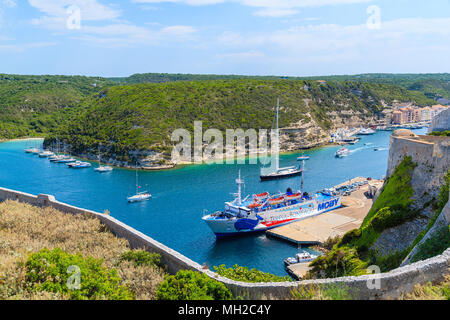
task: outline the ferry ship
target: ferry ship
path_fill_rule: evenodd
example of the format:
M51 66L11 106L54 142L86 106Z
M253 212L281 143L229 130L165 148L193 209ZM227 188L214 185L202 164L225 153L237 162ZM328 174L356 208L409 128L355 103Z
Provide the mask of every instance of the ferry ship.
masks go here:
M208 225L218 238L222 237L254 232L264 231L317 215L341 207L342 196L334 190L324 190L313 195L309 195L300 191L293 193L289 188L286 193L272 195L266 192L241 199L241 187L244 183L239 172L239 176L236 182L238 186L238 191L235 195L235 199L231 202L225 202L225 210L202 216L203 221Z

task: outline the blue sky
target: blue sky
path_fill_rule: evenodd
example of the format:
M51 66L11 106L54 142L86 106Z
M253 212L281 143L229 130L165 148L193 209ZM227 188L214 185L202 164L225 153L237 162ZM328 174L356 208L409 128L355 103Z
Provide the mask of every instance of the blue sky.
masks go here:
M450 72L450 0L421 1L411 0L173 0L0 0L0 73L35 74L73 74L107 76L121 76L149 72L305 76L314 75L348 74L381 72L400 73Z

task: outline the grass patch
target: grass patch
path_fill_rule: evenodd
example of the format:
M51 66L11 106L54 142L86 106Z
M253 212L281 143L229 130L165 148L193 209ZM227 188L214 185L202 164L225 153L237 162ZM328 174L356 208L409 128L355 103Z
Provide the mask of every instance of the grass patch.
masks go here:
M251 282L255 283L262 282L280 282L293 281L289 276L278 276L268 273L263 272L254 268L251 269L237 265L235 265L231 268L227 268L224 264L219 266L214 266L214 270L220 275L229 279L245 282Z
M181 270L175 275L170 275L166 276L163 282L159 286L157 290L157 299L160 300L230 300L233 298L231 293L224 284L212 279L206 275L198 272L187 270Z
M292 298L295 300L350 300L354 298L352 294L350 294L349 287L343 284L331 284L325 286L313 285L301 287L295 289L291 291Z
M362 227L367 226L374 217L378 211L384 208L391 208L396 211L407 211L412 203L413 201L411 198L414 192L410 182L411 182L412 172L416 166L412 161L411 157L405 157L403 161L396 167L393 174L389 177L384 186L382 191L362 223Z
M417 253L411 258L411 262L414 262L427 259L435 256L440 254L446 250L450 245L450 230L449 226L445 226L441 228L423 243L419 245Z
M401 299L406 300L450 300L450 275L447 275L441 283L434 285L430 282L424 285L416 285L411 293L403 295Z

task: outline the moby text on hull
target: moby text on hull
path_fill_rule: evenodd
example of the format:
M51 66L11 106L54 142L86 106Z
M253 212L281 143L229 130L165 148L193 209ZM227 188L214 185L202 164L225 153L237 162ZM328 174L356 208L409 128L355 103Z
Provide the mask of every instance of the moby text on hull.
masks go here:
M311 195L301 192L293 193L289 188L286 193L271 195L267 192L258 195L248 196L242 200L241 197L241 186L243 182L240 177L240 172L239 177L236 181L238 185L238 192L235 199L231 202L225 202L225 210L206 215L202 218L215 234L218 237L231 236L245 233L265 231L274 228L290 223L317 215L327 211L333 210L341 206L342 199L341 195L331 190L324 190Z

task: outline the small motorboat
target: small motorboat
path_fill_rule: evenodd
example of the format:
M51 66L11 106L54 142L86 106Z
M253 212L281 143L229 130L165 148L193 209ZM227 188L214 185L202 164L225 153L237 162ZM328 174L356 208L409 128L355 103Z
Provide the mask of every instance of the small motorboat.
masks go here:
M286 266L299 263L305 263L310 262L317 258L318 256L305 251L304 252L298 253L296 254L295 258L293 257L289 257L284 260L284 262Z
M371 135L375 133L375 131L369 128L360 128L359 133L358 131L358 135Z
M275 171L267 174L261 174L260 177L261 181L273 180L277 179L281 179L283 178L297 176L302 174L302 169L299 169L294 166L290 167L279 168Z
M44 151L39 153L39 157L44 158L50 157L55 155L54 154L52 151L45 150L47 151Z
M77 161L76 159L68 156L69 157L62 158L56 161L56 163L73 163Z
M94 171L101 172L109 172L113 170L114 169L110 166L101 166L94 168Z
M136 202L148 200L151 198L151 194L148 192L145 191L129 197L127 197L127 201L131 203L134 202Z
M36 154L40 152L40 150L36 148L28 148L24 150L26 153L31 153Z
M49 156L49 161L52 162L56 162L56 163L67 158L71 158L65 155L54 155L50 157Z
M343 147L341 148L335 153L335 157L340 158L348 156L350 154L350 150L346 148Z
M91 167L91 164L88 162L78 161L76 161L74 162L66 164L71 168L76 169L87 168Z

